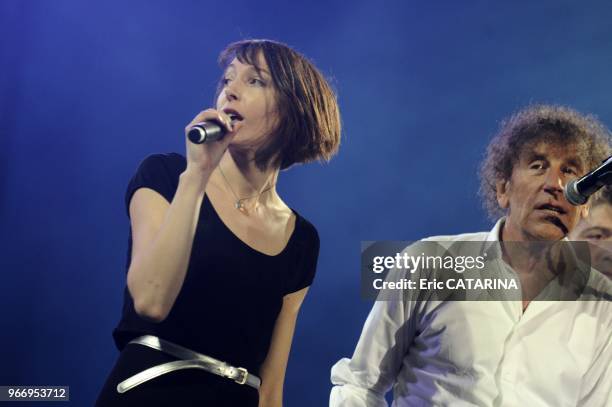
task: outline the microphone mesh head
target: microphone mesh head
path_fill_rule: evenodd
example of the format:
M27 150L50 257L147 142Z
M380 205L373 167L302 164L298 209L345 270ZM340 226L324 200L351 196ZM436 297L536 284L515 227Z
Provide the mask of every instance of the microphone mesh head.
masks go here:
M579 193L577 189L577 180L573 180L568 183L564 189L564 195L568 202L575 206L581 205L585 204L588 198Z

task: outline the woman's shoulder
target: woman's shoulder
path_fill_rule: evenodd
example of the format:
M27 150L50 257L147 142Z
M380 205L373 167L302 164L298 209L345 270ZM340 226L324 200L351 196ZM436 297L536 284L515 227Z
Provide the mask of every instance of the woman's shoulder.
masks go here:
M129 214L129 207L131 199L136 190L143 188L148 188L157 192L161 195L170 203L178 186L179 175L186 169L186 160L182 155L175 153L159 153L146 156L140 163L135 173L130 180L126 189L125 200L126 208Z
M319 235L317 230L313 223L312 223L293 208L290 208L296 217L295 224L295 228L294 233L296 233L300 241L311 243L313 245L319 247Z
M294 232L295 236L295 252L298 265L294 270L289 280L287 287L286 294L296 292L312 284L316 273L316 269L320 246L319 236L316 227L309 221L292 208L296 218L296 223Z
M157 153L146 156L140 163L136 172L135 178L149 178L161 180L165 180L173 184L178 184L178 180L181 173L185 171L187 163L185 157L177 153L171 152L169 153Z
M157 153L151 154L145 157L140 163L139 168L143 168L147 169L158 168L168 170L172 172L178 171L183 172L186 167L186 158L182 155L178 153L172 152L167 153Z

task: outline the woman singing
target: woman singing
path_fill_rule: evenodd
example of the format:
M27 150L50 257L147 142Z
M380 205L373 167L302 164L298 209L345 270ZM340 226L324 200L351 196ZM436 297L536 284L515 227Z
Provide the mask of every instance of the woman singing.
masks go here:
M216 107L199 112L186 128L187 133L197 122L216 122L227 130L221 140L198 144L186 140L186 156L172 153L151 155L142 162L127 188L126 199L131 225L128 253L127 284L121 321L113 332L115 343L121 352L97 400L97 406L281 406L284 377L297 315L315 273L320 240L314 226L283 202L276 189L279 171L295 164L330 158L338 149L340 138L340 117L335 95L325 78L305 57L283 44L267 40L249 40L231 44L221 53L219 61L224 73L217 89Z

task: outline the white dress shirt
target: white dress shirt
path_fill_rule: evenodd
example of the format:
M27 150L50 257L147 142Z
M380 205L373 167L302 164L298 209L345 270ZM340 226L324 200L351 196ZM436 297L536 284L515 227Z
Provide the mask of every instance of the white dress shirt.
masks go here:
M414 300L408 293L402 300L376 301L366 321L352 359L344 358L334 365L331 372L333 387L330 398L330 406L354 407L363 406L387 406L384 396L393 386L394 406L514 406L527 407L550 406L612 406L612 283L600 273L592 269L587 284L590 293L605 300L591 301L532 301L523 313L522 301L464 301ZM481 241L499 241L502 218L490 232L437 237L427 239L442 242Z

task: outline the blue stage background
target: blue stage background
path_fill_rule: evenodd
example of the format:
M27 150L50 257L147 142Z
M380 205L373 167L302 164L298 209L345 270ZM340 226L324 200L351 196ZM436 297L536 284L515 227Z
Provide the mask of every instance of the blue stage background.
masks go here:
M447 1L426 3L411 1L235 1L231 2L155 1L0 0L0 236L2 281L0 285L0 385L70 385L72 406L91 406L117 355L110 333L119 319L124 283L128 222L122 200L127 182L142 158L153 152L184 151L183 128L198 111L210 105L218 76L217 55L227 43L244 38L270 38L285 42L308 55L333 82L338 91L344 126L342 148L331 164L299 166L281 174L279 189L285 200L318 227L322 243L318 274L301 311L287 374L284 403L289 406L324 406L328 401L330 367L340 358L351 354L371 304L359 297L359 253L361 240L412 240L431 235L483 230L491 227L477 196L477 168L488 140L504 116L531 102L563 103L596 115L611 126L612 6L606 1L584 3L554 0L534 2Z

